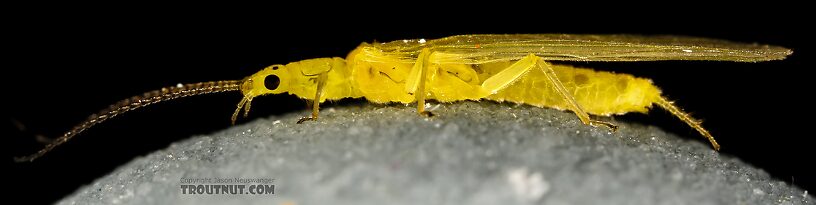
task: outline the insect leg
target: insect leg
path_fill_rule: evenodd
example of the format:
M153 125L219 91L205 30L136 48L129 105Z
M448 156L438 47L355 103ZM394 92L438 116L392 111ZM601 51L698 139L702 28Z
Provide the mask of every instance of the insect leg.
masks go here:
M486 90L489 93L494 94L510 85L514 82L522 77L528 72L534 68L538 68L543 72L554 88L572 108L572 110L584 124L595 126L602 125L607 127L613 131L617 129L617 126L611 123L597 120L592 120L589 116L575 100L573 96L568 92L548 63L544 61L534 54L531 54L526 57L518 61L512 65L493 76L485 80L482 84L482 88Z
M533 54L529 54L527 58L534 58L536 63L535 64L540 70L544 72L546 76L556 90L572 108L573 111L579 118L584 124L588 124L594 126L602 125L607 127L613 131L617 130L617 126L611 123L603 121L593 120L590 117L576 101L572 95L566 89L561 82L557 77L556 73L552 70L551 65L539 57Z
M427 76L428 62L427 60L431 53L431 52L428 48L424 48L421 52L418 57L416 62L412 68L406 80L405 88L406 92L415 94L417 105L417 111L420 115L429 116L429 117L434 115L430 112L425 110L425 100L426 94L425 83Z
M317 81L317 87L315 96L314 100L312 104L312 112L311 116L303 117L296 122L300 124L306 121L308 121L317 120L319 112L319 108L320 100L322 95L325 90L325 85L328 78L328 72L323 72L318 76Z
M486 79L483 82L481 86L487 93L489 95L494 94L510 85L519 79L532 69L535 65L535 59L528 56L516 62L510 66L504 69L500 72Z

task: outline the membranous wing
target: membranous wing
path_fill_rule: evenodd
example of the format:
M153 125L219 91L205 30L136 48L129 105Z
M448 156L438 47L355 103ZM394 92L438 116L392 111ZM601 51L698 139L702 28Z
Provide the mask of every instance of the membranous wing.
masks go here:
M422 48L429 48L434 52L430 58L433 63L448 63L477 64L501 61L518 60L532 53L546 60L565 61L644 61L689 60L753 62L776 60L783 59L793 52L789 49L776 46L742 43L714 39L678 36L607 35L536 34L511 34L509 35L463 35L431 40L403 40L372 44L372 49L376 48L377 52L384 56L396 57L407 61L415 60Z

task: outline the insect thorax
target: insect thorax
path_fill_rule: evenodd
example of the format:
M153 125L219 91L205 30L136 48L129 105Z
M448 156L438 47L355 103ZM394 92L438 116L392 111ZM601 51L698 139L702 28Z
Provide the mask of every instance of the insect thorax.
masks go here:
M367 100L378 103L397 102L406 103L410 103L414 101L415 97L405 91L405 85L406 79L414 63L413 61L401 60L397 57L385 55L375 48L363 44L349 54L347 58L349 67L355 86L359 91Z
M319 75L328 71L327 78L324 91L320 100L322 102L326 100L336 100L344 98L356 98L361 97L360 93L353 85L351 77L351 72L348 68L344 59L336 57L334 58L319 58L306 60L290 63L285 66L291 75L291 79L289 93L304 99L313 99L316 93Z

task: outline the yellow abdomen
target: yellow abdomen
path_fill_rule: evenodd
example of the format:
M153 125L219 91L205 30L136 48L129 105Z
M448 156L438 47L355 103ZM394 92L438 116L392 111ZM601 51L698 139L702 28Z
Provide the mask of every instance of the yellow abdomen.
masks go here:
M534 69L509 86L492 95L479 94L479 86L483 81L510 66L513 62L501 62L475 65L450 65L432 66L429 81L429 98L444 102L463 100L474 100L487 99L501 102L505 101L566 110L570 108L566 101L555 90L542 71ZM649 79L637 78L631 75L614 73L574 67L566 65L553 65L553 69L564 86L574 97L579 105L588 113L596 115L608 116L614 114L623 114L629 112L647 112L652 103L660 97L660 91Z
M647 112L652 103L658 99L661 92L649 79L637 78L631 75L592 70L563 65L553 65L553 69L567 90L572 94L579 105L588 113L596 115L608 116L614 114L623 114L629 112ZM488 96L487 99L499 101L508 101L565 110L571 108L552 86L542 71L532 70L523 78L495 94ZM498 72L505 65L483 66L485 70L491 72Z

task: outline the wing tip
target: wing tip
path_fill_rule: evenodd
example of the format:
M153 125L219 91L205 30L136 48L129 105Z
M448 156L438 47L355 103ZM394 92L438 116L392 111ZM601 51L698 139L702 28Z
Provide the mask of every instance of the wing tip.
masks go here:
M763 58L755 60L754 62L770 61L779 60L783 60L793 54L793 50L788 48L777 46L771 46L767 48L769 52L762 52L767 54L763 56Z

